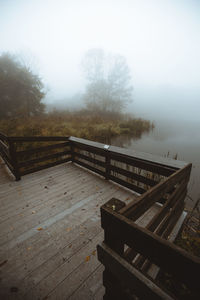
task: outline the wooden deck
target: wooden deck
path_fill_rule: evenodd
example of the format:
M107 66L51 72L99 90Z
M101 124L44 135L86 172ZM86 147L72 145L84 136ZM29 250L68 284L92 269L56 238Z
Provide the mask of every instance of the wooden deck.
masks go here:
M102 273L103 267L97 259L96 254L96 245L103 240L103 232L100 225L100 206L113 197L117 198L128 203L137 197L134 193L71 163L67 163L24 176L22 180L17 182L7 173L4 163L0 163L0 203L1 207L0 218L0 299L59 299L102 299L104 292L102 281ZM157 211L156 205L151 211L138 221L143 227Z

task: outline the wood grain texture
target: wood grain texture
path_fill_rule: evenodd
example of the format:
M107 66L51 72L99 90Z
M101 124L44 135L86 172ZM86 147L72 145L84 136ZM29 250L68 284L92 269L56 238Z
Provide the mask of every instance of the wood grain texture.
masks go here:
M47 296L51 299L64 299L78 297L82 295L87 295L89 288L89 295L99 300L104 292L101 276L102 270L96 256L96 245L103 240L103 232L100 225L100 206L113 197L121 199L127 204L136 198L135 194L84 169L71 163L67 163L24 176L22 180L17 182L13 180L13 177L7 174L3 162L0 166L0 203L1 207L0 218L0 261L1 265L0 270L0 299L41 299Z

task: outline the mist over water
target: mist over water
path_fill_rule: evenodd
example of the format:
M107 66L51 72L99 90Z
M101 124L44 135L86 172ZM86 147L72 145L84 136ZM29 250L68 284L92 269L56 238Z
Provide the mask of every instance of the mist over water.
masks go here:
M111 142L113 145L120 146L140 151L157 155L162 156L173 158L177 156L177 159L180 160L192 163L192 169L188 191L189 197L186 198L186 207L190 208L194 206L197 200L200 196L200 188L199 190L200 182L200 121L163 120L155 121L155 128L151 132L143 134L141 138L137 139L134 139L129 136L121 136L113 139Z

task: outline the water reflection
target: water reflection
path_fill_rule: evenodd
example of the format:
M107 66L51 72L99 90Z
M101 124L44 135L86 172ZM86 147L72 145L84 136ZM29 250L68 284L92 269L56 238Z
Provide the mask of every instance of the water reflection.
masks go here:
M188 195L191 197L186 197L187 207L192 207L200 196L200 191L199 187L200 183L200 122L186 121L157 121L155 124L155 128L148 133L144 133L139 137L132 137L129 135L122 135L117 137L110 140L110 144L121 147L127 148L158 155L173 158L177 157L177 159L189 162L191 162L193 165L188 191Z

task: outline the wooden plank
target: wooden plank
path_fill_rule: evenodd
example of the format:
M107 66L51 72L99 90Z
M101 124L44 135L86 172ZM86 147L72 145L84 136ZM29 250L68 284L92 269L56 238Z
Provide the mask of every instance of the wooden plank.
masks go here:
M64 159L51 163L50 163L37 167L27 170L23 171L20 172L20 175L23 176L27 174L28 174L39 171L43 169L45 169L61 164L65 163L71 160L71 158L66 158L68 159Z
M167 192L177 183L185 178L189 178L190 173L192 164L189 164L185 167L177 171L169 177L164 180L153 187L141 196L136 203L131 204L131 203L121 210L120 213L125 215L126 216L131 216L132 220L136 220L138 218L154 203L160 200L164 195Z
M109 179L127 188L131 189L131 190L136 192L137 193L142 194L146 192L147 191L142 188L131 183L129 183L115 176L111 175L110 174Z
M8 167L13 174L14 172L14 170L11 159L5 152L1 151L0 154L0 155Z
M9 146L8 148L7 144L5 144L1 139L0 141L0 150L4 152L8 155L9 155Z
M54 149L64 148L71 145L70 144L69 142L63 142L65 143L60 143L46 146L34 148L33 149L29 149L21 151L17 151L17 155L19 158L24 156L25 155L30 154L34 154L39 152L48 151Z
M168 272L171 273L181 280L188 286L192 289L197 291L200 289L198 280L195 274L198 274L200 271L200 259L189 254L182 249L166 241L147 230L138 226L132 221L128 219L124 216L102 206L101 211L102 222L102 226L105 230L108 227L114 231L118 239L121 240L131 248L133 248L154 263ZM166 257L168 258L166 261Z
M83 162L78 160L75 158L74 161L75 163L80 165L96 173L97 173L102 176L105 176L105 172L102 171Z
M47 160L61 157L65 155L67 155L71 154L71 151L64 151L56 153L55 153L48 155L38 158L26 161L19 163L19 167L21 168L22 167L26 167L36 163L42 162Z
M0 133L0 139L6 142L8 142L8 137L2 133Z
M167 166L161 166L150 161L140 160L137 159L133 157L125 156L125 155L112 152L110 152L111 161L112 160L113 160L125 163L135 167L140 168L145 170L150 171L157 174L165 176L168 176L174 173L177 169L171 168ZM123 149L122 147L121 149Z
M51 141L68 141L69 139L69 137L65 136L67 137L61 136L35 136L29 137L23 136L25 137L20 136L16 137L18 136L11 136L13 137L8 137L8 140L14 142L34 142L38 141L36 142L42 141L40 142Z
M82 282L86 279L93 269L94 271L99 264L94 254L92 255L93 251L95 251L96 245L103 237L102 232L101 232L82 248L83 249L68 259L58 268L57 268L41 281L40 281L38 285L28 291L28 293L24 296L29 296L29 300L34 299L34 300L39 297L43 298L47 295L49 299L60 299L69 297L74 291L77 287L78 281L80 286ZM86 257L90 256L90 260L86 261Z
M129 288L131 292L144 299L174 299L171 297L160 288L152 281L146 277L140 272L124 260L121 256L116 253L104 243L97 246L98 258L104 266L109 268L110 272L112 272L124 286Z
M104 267L101 265L97 267L94 272L90 274L90 275L74 292L68 299L71 300L84 300L82 299L92 300L97 299L98 295L97 294L102 287L103 286L102 279ZM99 298L99 300L101 299L102 300L104 291L101 294L101 298Z
M94 158L90 157L78 152L74 152L73 154L75 158L76 161L76 156L78 156L78 158L81 158L90 162L94 164L96 164L105 168L105 164L106 166L105 162L99 160Z
M121 154L125 156L134 158L140 160L138 161L150 162L159 166L159 165L164 167L165 166L169 168L176 169L182 168L188 164L187 162L176 160L169 158L159 156L148 153L142 152L138 152L132 149L128 149L114 146L110 146L109 149L109 151L114 153L117 154Z
M111 165L110 168L110 170L123 175L130 178L135 180L139 182L141 182L147 185L152 186L157 185L155 184L159 183L153 180L143 176L127 170Z
M105 150L103 148L99 148L95 147L85 144L78 143L74 142L71 142L75 150L76 148L79 149L84 150L89 152L92 153L96 154L100 156L103 156L104 158L105 154Z
M163 219L166 214L176 201L179 199L180 195L182 192L186 187L186 183L184 180L181 185L180 183L180 186L176 188L172 194L171 194L169 198L158 213L154 217L149 223L146 228L151 231L154 231L159 224Z
M185 166L187 163L177 160L172 159L149 154L147 153L139 152L132 150L114 146L109 146L108 150L111 154L122 154L122 156L131 157L139 160L140 161L152 162L158 165L169 167L176 170ZM75 143L93 147L97 149L105 150L104 149L105 144L95 142L71 136L70 138L69 136L69 140Z

